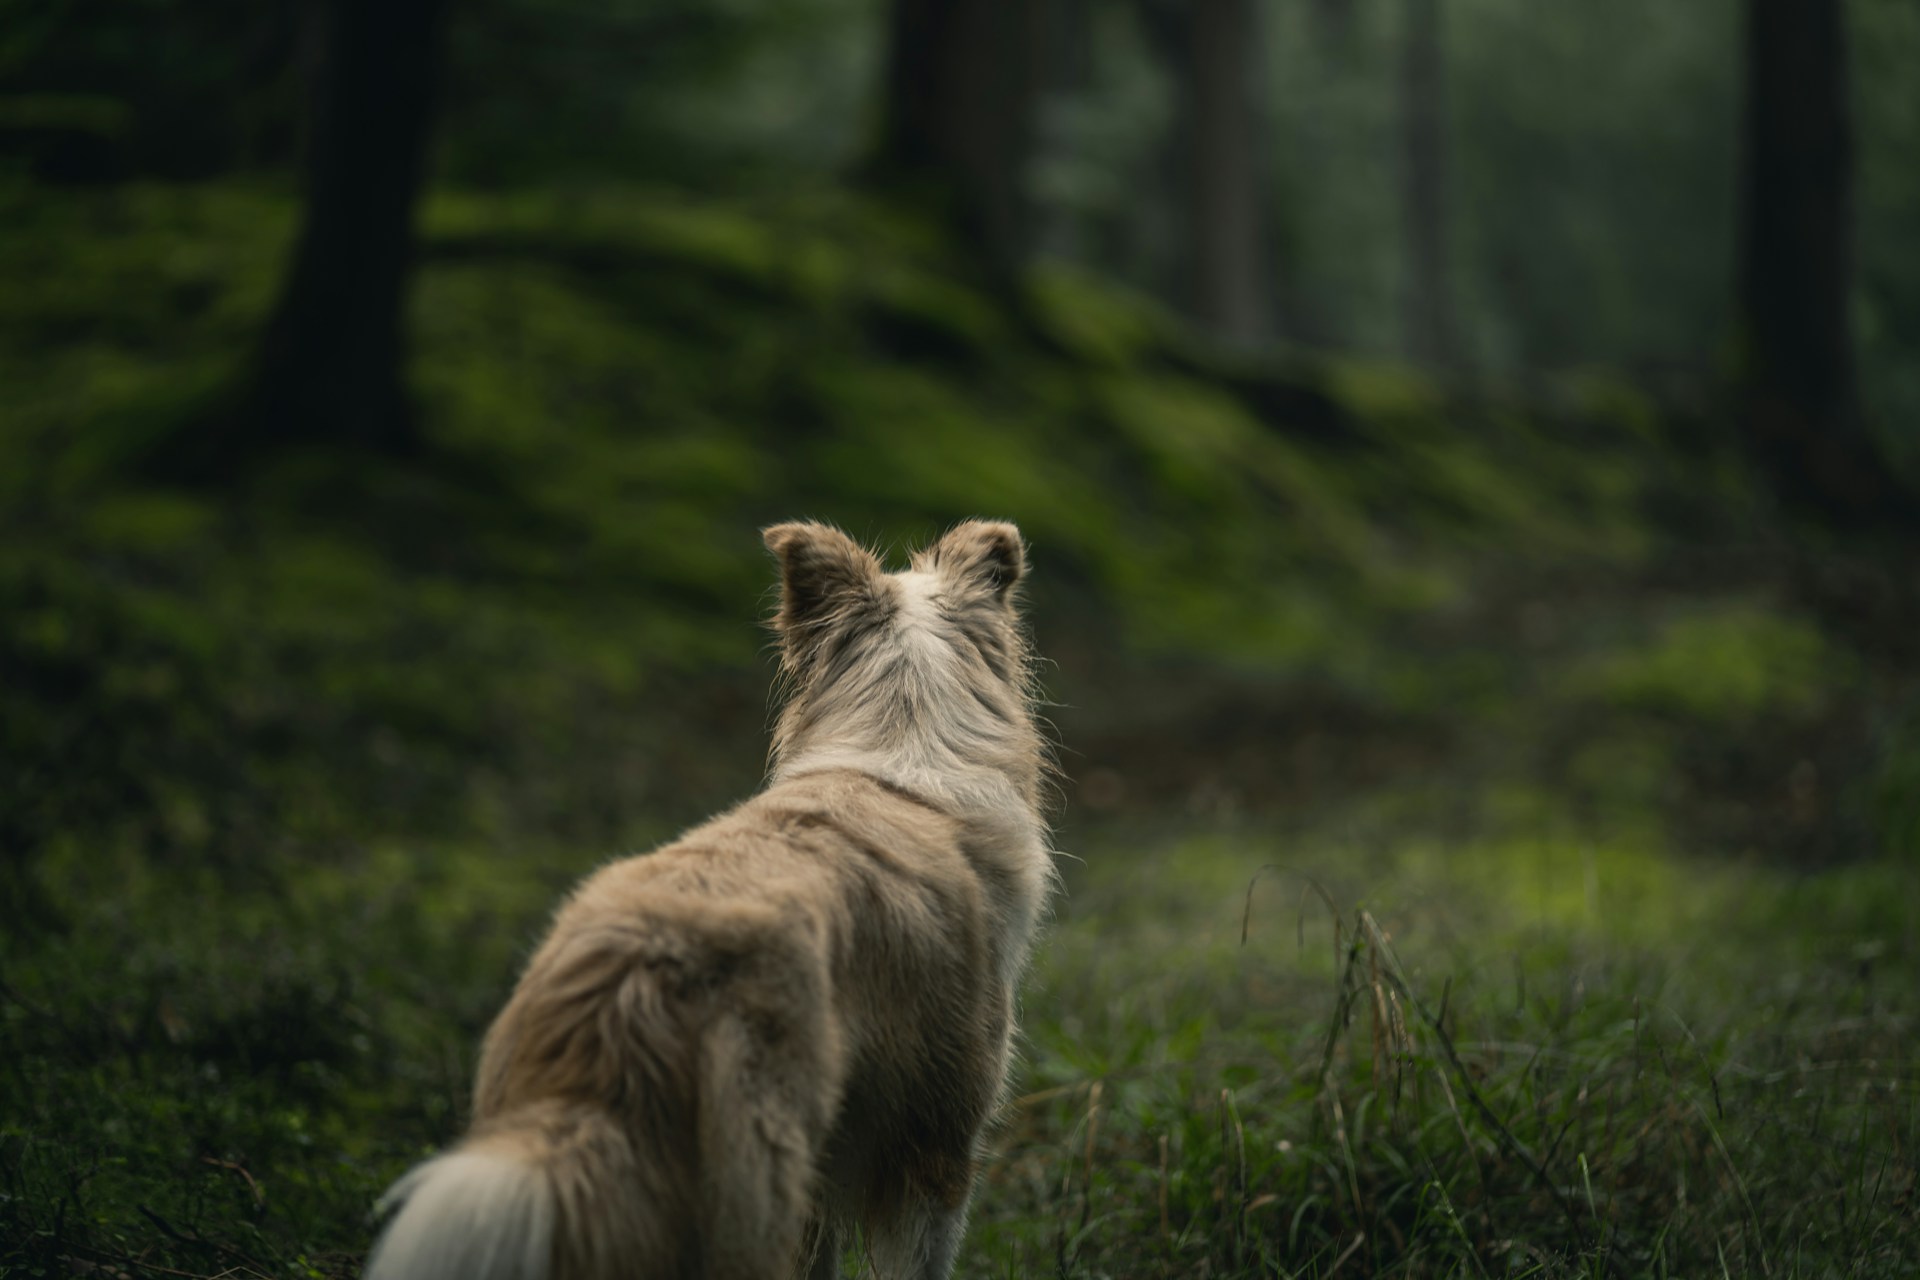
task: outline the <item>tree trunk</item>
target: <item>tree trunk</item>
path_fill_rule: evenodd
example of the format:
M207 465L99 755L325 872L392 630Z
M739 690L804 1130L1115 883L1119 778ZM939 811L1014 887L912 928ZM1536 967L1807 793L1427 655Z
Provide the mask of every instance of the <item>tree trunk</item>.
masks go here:
M1406 0L1406 22L1401 66L1402 186L1407 254L1404 303L1405 349L1410 359L1431 364L1449 364L1454 356L1451 304L1447 280L1445 174L1445 88L1439 0Z
M936 207L999 270L1012 271L1028 249L1030 214L1025 178L1032 152L1047 10L1042 0L891 0L882 134L871 164L872 177L882 185L930 196Z
M1353 36L1355 0L1315 0L1313 8L1319 35L1331 45L1343 44Z
M1891 473L1860 420L1850 317L1853 158L1843 0L1748 0L1740 264L1742 360L1741 413L1755 459L1788 508L1843 526L1881 525L1902 517L1901 499Z
M1041 25L1032 153L1037 186L1044 166L1076 153L1078 138L1061 136L1062 115L1079 110L1094 84L1093 0L1046 0ZM1031 203L1027 248L1073 262L1099 259L1091 243L1096 237L1096 219L1085 205L1056 191L1051 201L1043 189Z
M1177 102L1171 154L1180 188L1178 290L1198 322L1230 342L1252 343L1271 336L1272 272L1267 251L1261 109L1264 83L1255 0L1148 0L1141 10L1176 82Z
M314 117L307 158L304 217L291 265L257 356L236 442L242 448L271 448L294 441L331 440L402 453L417 442L405 384L405 296L414 256L413 214L423 180L445 0L329 0L322 60L314 85Z

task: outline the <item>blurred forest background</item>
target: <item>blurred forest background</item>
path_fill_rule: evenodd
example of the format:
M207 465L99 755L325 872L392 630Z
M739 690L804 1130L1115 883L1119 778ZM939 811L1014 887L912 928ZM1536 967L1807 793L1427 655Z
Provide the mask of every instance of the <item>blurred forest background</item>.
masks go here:
M1901 0L193 0L0 0L0 1275L353 1275L383 1185L460 1129L476 1043L559 892L605 856L644 847L757 785L767 710L765 522L812 515L901 551L967 514L1015 519L1034 545L1033 613L1061 744L1064 896L1028 996L1020 1092L983 1168L965 1275L1913 1276L1920 1119L1920 579L1920 5Z

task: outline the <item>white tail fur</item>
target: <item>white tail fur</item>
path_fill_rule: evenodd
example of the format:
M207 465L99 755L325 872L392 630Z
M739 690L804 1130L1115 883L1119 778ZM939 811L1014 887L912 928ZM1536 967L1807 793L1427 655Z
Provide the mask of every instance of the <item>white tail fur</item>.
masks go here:
M671 1196L663 1194L659 1176L675 1172L656 1161L651 1171L636 1169L628 1136L610 1114L596 1106L551 1101L512 1111L477 1130L463 1145L410 1171L382 1198L381 1209L398 1208L369 1257L366 1280L548 1280L551 1276L612 1277L638 1268L641 1274L671 1274L681 1241L672 1221Z
M506 1152L476 1153L456 1151L421 1164L397 1183L381 1201L382 1210L396 1204L400 1207L370 1256L365 1273L367 1280L541 1280L549 1275L555 1214L554 1195L546 1170Z

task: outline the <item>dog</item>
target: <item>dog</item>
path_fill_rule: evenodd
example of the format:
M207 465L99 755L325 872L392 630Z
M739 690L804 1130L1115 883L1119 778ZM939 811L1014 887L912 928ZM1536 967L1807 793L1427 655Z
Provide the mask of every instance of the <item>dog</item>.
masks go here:
M787 695L775 726L767 785L756 796L652 852L610 863L572 892L483 1043L471 1129L459 1145L405 1174L381 1202L392 1214L367 1263L368 1280L635 1280L676 1277L740 1280L837 1276L850 1230L860 1228L874 1275L939 1280L952 1270L985 1131L1001 1103L1012 1050L1016 991L1055 881L1043 800L1049 786L1050 751L1034 715L1033 668L1016 597L1027 570L1026 546L1014 525L970 520L947 532L895 573L837 528L810 522L775 524L762 534L780 569L780 604L774 623Z

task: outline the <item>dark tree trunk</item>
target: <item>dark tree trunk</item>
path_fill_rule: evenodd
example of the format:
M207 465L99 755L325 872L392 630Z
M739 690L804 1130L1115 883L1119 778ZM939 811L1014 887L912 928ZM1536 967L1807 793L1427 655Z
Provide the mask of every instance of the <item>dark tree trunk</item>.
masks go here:
M303 221L287 277L256 357L235 443L242 449L271 449L289 442L324 439L402 453L415 444L415 427L405 387L405 297L414 257L413 215L423 179L446 0L328 0L321 64L315 78Z
M1232 342L1256 342L1271 335L1273 278L1267 251L1261 107L1264 81L1259 56L1259 33L1254 0L1146 0L1142 12L1176 83L1177 105L1171 144L1172 169L1178 184L1178 291L1197 320L1215 334Z
M1447 277L1445 175L1445 88L1439 0L1406 0L1406 19L1401 70L1402 180L1407 258L1404 304L1405 346L1409 358L1432 364L1450 363L1454 355L1451 303Z
M1072 94L1084 92L1092 85L1094 68L1093 32L1095 0L1045 0L1040 6L1042 13L1041 39L1042 59L1040 79L1042 90Z
M1037 95L1034 106L1033 169L1075 155L1077 138L1059 136L1064 114L1081 105L1094 85L1093 0L1045 0L1041 21ZM1099 260L1092 243L1099 235L1096 218L1070 195L1063 200L1057 191L1054 199L1037 198L1031 202L1027 246L1030 250L1069 260Z
M1743 420L1756 459L1787 507L1842 526L1882 525L1905 516L1894 478L1860 420L1850 319L1853 158L1843 0L1748 0L1740 262Z
M926 195L995 268L1008 272L1020 263L1028 247L1030 215L1025 178L1033 148L1046 28L1046 5L1039 0L891 0L882 131L869 175L880 185Z
M1343 43L1352 37L1354 22L1354 0L1316 0L1313 7L1319 34L1331 44Z

